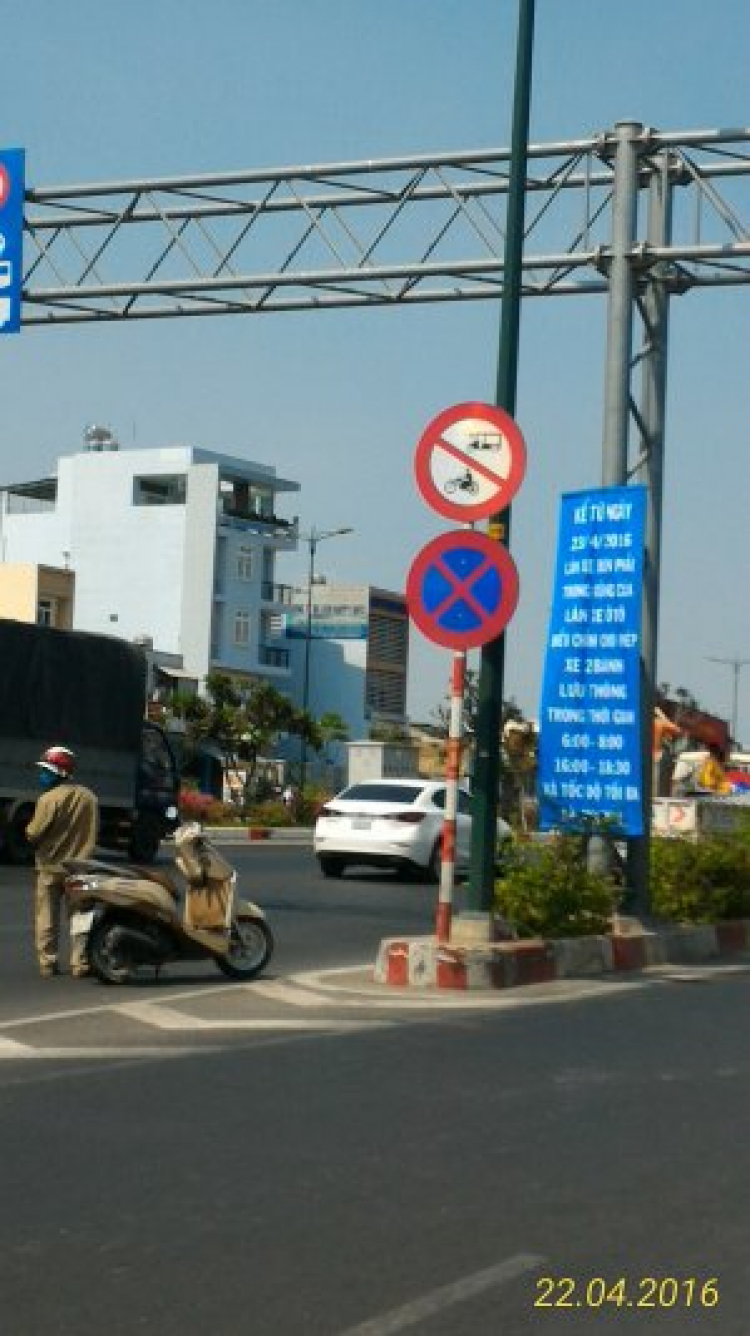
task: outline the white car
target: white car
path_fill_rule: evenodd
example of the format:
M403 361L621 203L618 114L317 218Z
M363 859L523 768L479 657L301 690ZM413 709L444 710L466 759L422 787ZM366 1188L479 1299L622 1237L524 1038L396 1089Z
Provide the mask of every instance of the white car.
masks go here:
M446 800L446 782L414 778L386 778L356 783L343 790L323 807L317 819L314 832L314 851L323 874L330 877L339 877L349 865L392 867L410 874L421 873L431 880L438 880L440 864L440 843ZM463 786L457 793L456 869L465 870L469 865L471 833L471 796ZM511 827L498 817L498 841L502 842L512 837Z

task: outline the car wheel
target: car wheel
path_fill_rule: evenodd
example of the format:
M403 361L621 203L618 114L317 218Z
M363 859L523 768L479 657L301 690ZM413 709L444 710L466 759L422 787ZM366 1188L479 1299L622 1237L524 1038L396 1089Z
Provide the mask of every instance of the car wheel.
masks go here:
M342 876L346 865L344 860L337 856L329 855L320 855L318 859L320 868L324 876L337 878Z
M440 840L437 840L432 850L429 862L427 866L427 874L428 880L432 883L438 883L440 879L441 859L441 847Z

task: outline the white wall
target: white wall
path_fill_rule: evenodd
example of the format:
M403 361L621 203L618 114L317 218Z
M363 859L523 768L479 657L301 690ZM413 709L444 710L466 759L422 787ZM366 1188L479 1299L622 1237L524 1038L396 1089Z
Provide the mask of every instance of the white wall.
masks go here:
M114 634L126 639L149 636L158 652L181 655L186 669L202 682L210 668L212 619L215 607L224 610L216 657L223 667L266 674L286 686L286 673L259 665L261 590L264 546L277 547L279 542L225 523L220 528L225 568L220 590L215 590L219 473L246 475L283 491L296 490L296 484L276 477L272 468L233 457L181 446L150 450L84 452L59 459L56 509L2 517L2 560L64 566L66 552L76 577L75 627ZM186 504L133 505L135 477L186 475ZM235 612L241 608L249 613L250 634L248 646L234 644ZM250 581L239 580L235 569L240 546L253 548L253 569Z
M155 460L156 451L139 457L138 452L84 454L60 461L61 502L69 475L71 480L71 562L76 572L76 626L87 629L108 631L128 639L147 634L162 651L180 653L180 587L185 537L185 512L182 506L133 506L133 477L147 472L180 471L181 460Z

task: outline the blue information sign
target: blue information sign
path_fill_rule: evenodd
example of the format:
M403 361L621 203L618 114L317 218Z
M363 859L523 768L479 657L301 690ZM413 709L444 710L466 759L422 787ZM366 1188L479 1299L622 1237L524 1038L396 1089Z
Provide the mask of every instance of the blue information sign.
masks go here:
M22 259L24 187L24 151L20 149L0 149L0 334L16 333L20 330L23 268Z
M539 828L580 829L605 819L611 832L625 837L643 834L640 723L640 637L646 488L637 485L574 493L562 497L555 589L550 620L540 718L539 759Z

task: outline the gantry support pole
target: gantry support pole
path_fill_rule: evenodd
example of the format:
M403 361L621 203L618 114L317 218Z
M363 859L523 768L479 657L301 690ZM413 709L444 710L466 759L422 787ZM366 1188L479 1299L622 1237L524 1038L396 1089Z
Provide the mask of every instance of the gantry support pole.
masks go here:
M640 414L643 445L637 477L647 488L641 651L641 745L643 812L643 836L632 841L629 850L629 881L633 896L633 910L640 916L648 915L651 909L649 879L651 816L653 791L653 720L656 695L666 401L669 306L669 285L663 268L657 265L649 272L642 301L645 344L642 366ZM657 169L650 177L648 205L647 239L649 246L669 246L671 237L673 185L670 176L670 153L665 149L657 156Z

